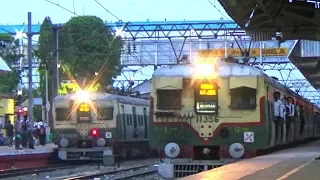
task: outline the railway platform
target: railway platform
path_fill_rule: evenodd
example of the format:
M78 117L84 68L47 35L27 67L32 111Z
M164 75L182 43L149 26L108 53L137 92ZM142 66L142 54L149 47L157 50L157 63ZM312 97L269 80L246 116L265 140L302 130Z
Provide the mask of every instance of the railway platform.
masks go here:
M57 148L57 146L52 143L49 143L45 145L47 146L35 146L35 149L30 149L24 148L20 150L16 150L14 146L12 147L4 146L0 146L0 170L2 169L23 168L41 166L51 164L49 163L57 158L57 153L55 152Z
M300 179L316 180L320 179L320 159L318 160L320 153L320 141L316 141L301 146L280 151L270 154L240 161L236 163L231 164L227 165L190 176L180 179L189 180L213 180L223 179L234 180L238 179L245 180L285 180L302 180Z

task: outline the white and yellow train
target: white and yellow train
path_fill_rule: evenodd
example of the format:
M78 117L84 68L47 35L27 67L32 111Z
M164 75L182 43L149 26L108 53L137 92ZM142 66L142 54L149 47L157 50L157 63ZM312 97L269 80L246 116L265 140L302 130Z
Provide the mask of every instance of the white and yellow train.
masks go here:
M113 164L116 156L124 157L138 155L149 149L147 140L148 136L149 108L149 101L133 97L123 96L106 93L91 93L81 91L71 94L58 96L54 98L53 103L54 135L54 141L59 145L58 154L59 158L63 160L103 160L104 164Z

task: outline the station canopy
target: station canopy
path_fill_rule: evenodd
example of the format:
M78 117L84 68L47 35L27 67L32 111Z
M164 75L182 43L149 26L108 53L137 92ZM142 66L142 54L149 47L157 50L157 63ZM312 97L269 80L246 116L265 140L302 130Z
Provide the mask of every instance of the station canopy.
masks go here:
M294 51L289 57L290 60L302 73L315 89L320 90L320 41L320 28L320 23L319 19L320 15L320 0L314 0L310 1L306 0L218 0L227 13L239 26L245 30L252 40L257 41L266 41L275 38L281 42L289 40L299 40L296 46L299 51ZM304 55L303 51L309 51L308 55Z
M284 40L294 40L298 39L315 40L320 40L320 23L319 19L320 15L320 0L311 0L313 1L305 0L218 0L227 13L240 27L245 29L252 39L256 41L266 40L270 40L277 32L281 32L281 35Z

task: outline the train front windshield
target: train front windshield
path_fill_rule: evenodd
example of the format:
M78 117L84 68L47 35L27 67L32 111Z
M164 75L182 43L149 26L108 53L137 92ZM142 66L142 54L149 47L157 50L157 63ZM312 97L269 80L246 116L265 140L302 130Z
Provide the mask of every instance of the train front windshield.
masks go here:
M82 122L90 121L91 119L90 107L88 103L81 103L78 108L77 113L77 119L79 123L79 121Z
M217 108L217 88L215 84L213 83L199 83L195 89L195 109L197 113L212 114L216 114Z

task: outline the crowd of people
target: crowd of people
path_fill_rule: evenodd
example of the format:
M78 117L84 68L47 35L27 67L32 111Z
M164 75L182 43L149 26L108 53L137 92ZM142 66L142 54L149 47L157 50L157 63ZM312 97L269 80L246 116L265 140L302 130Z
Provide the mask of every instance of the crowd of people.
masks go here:
M27 117L23 120L19 120L16 116L13 125L10 121L6 121L4 129L6 130L6 136L4 139L4 135L1 131L0 134L1 138L2 136L2 142L0 139L0 145L7 145L10 147L14 146L13 145L13 140L15 143L15 149L19 150L20 149L25 148L34 149L34 144L45 146L46 142L46 123L41 120L38 121L34 123L30 122Z
M275 92L274 95L274 116L275 130L275 134L276 142L281 142L282 140L283 128L283 124L286 124L286 139L288 139L289 131L290 133L291 124L297 122L299 123L299 132L300 136L302 135L304 131L305 121L305 112L303 104L295 103L292 97L287 97L283 99L281 99L281 93L279 92ZM318 120L320 117L318 112L315 112L314 116L314 120ZM279 132L279 127L280 129L280 135Z

